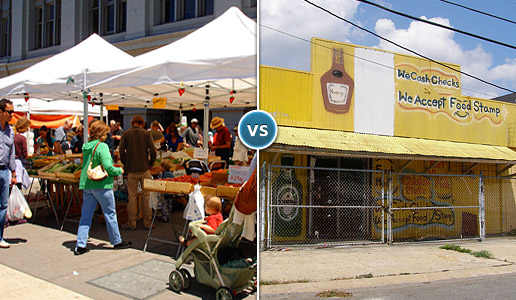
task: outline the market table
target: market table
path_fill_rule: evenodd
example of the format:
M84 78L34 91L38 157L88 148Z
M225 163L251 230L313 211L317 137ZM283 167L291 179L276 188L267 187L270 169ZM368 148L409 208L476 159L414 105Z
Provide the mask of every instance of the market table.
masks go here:
M80 208L80 201L78 189L79 178L59 178L55 176L43 174L39 174L30 176L34 179L38 179L41 186L46 186L44 194L44 200L48 199L56 220L57 224L61 231L62 231L74 199ZM61 212L66 206L66 211L64 215L62 223L59 220L59 215L56 208L57 206ZM39 196L36 201L36 206L33 218L35 218L38 207ZM52 186L57 187L54 193Z

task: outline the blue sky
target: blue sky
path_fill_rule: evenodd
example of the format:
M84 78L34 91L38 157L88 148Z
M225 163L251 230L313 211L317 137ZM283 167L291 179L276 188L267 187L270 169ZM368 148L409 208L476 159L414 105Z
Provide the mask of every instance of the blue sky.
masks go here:
M365 28L434 59L460 65L463 71L512 90L516 90L516 50L405 18L366 4L353 0L310 0ZM259 4L259 23L308 40L312 37L318 37L402 53L404 51L323 12L301 0L261 0ZM376 3L404 13L466 31L511 45L516 46L516 25L457 7L438 0L370 0ZM309 56L310 44L260 26L260 64L308 71L310 63ZM516 0L448 0L450 1L508 19L516 22ZM462 75L463 94L487 99L510 93L487 85Z

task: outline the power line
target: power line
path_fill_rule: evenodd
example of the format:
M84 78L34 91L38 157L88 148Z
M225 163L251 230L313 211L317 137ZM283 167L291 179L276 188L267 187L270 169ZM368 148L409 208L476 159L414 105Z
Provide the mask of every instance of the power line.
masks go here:
M305 39L301 37L270 27L261 23L260 22L260 26L268 29L291 37L305 42L331 50L334 48L323 44L316 43L310 40ZM371 60L358 56L344 52L341 52L345 55L374 64L384 67L391 70L395 70L395 68L375 61ZM462 90L465 90L491 97L497 97L497 95L488 94L474 90L469 89L462 87Z
M487 81L475 76L449 66L428 57L408 48L401 45L379 35L350 21L342 17L341 17L330 11L307 0L304 1L321 10L349 24L353 26L369 33L375 36L380 39L392 44L398 47L425 59L449 69L469 77L477 80L491 86L507 91L511 93L516 93L515 91L505 88L493 83ZM362 1L358 0L356 1Z
M366 0L355 0L357 1L365 3L379 8L398 15L411 19L428 24L439 27L473 37L486 41L503 46L516 50L516 46L497 41L492 39L471 33L451 27L419 18L403 13L399 12Z
M472 8L459 4L450 1L444 0L438 0L455 6L456 6L472 11L485 15L501 20L511 23L516 24L516 22L511 20L507 19L494 15L478 10Z

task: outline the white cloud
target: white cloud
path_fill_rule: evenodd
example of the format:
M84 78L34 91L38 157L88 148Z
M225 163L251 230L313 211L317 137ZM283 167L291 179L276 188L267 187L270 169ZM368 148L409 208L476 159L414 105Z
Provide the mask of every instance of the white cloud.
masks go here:
M312 37L318 37L333 40L348 42L353 32L348 24L303 1L275 0L261 0L260 5L260 23L264 25L293 35L309 41ZM260 60L261 64L304 70L308 70L310 62L310 43L270 30L261 25L260 32ZM346 19L352 19L357 10L358 2L351 0L336 1L328 0L313 0L314 3L323 7Z

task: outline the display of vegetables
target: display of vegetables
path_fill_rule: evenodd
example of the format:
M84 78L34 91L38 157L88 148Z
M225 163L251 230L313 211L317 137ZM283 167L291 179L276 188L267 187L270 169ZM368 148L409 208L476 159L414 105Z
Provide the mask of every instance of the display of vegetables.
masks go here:
M55 173L58 169L62 168L62 165L60 163L56 163L56 164L48 169L43 171L43 172L48 173Z
M68 165L63 169L60 171L66 173L70 173L72 174L80 170L81 170L82 166L75 163L73 163Z

